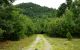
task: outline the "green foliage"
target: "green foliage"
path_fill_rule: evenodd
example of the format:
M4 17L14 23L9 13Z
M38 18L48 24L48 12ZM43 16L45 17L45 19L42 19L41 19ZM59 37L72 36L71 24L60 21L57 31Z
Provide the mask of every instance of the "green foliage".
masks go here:
M69 31L66 35L67 38L70 42L72 40L72 36L70 32Z
M68 9L70 9L70 8L72 4L72 0L66 0Z
M6 4L6 5L4 4L0 5L0 37L4 39L2 40L18 40L25 37L26 36L30 36L34 34L46 34L53 37L66 37L67 34L69 35L67 36L71 36L69 37L70 39L72 35L74 37L80 37L80 16L79 18L80 14L80 7L78 2L80 1L77 0L73 2L68 0L67 0L67 4L63 3L63 5L62 3L58 10L50 8L44 7L42 7L38 5L31 3L22 3L13 7L13 6L10 5L10 6ZM2 0L1 1L1 3L3 3ZM69 32L71 33L67 33L68 32Z
M5 31L0 28L0 39L1 41L3 37L2 36L2 35Z
M5 31L0 28L0 35Z
M32 18L36 18L36 17L40 18L45 16L46 17L55 17L56 15L56 9L54 9L46 7L42 7L39 5L32 3L22 3L15 6L16 7L22 9L21 13L23 13L25 15L32 17Z
M69 32L74 33L74 30L73 30L75 26L75 21L73 19L73 14L70 10L66 10L65 14L61 17L57 18L52 18L55 20L50 19L50 23L48 23L48 29L49 27L48 31L48 33L50 29L51 31L49 32L52 32L48 34L52 36L62 37L66 37L66 34L69 30ZM51 23L51 21L52 21L52 22ZM50 25L49 26L49 24L50 24Z
M64 3L62 3L60 7L58 9L57 15L58 17L62 16L65 12L67 5Z
M11 5L15 0L0 0L0 5L4 5L3 4L7 5Z

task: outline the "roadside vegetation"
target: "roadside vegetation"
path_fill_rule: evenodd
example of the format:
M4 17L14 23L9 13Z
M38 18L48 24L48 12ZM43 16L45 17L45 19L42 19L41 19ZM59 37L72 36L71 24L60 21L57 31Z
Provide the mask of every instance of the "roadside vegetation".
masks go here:
M80 50L80 46L79 48L80 44L80 39L75 38L71 41L69 41L65 38L57 38L47 37L46 35L46 37L49 42L49 44L50 42L52 46L52 50Z
M37 35L33 35L29 37L26 37L26 38L19 40L21 41L12 41L0 42L0 50L21 50L26 47L30 47L28 46L31 45L34 40L35 40Z

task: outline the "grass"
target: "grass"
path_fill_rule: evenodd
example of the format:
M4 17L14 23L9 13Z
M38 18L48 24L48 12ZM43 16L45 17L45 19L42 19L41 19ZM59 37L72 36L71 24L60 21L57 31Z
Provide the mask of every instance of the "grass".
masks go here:
M27 37L23 39L22 39L19 41L12 41L0 42L0 50L19 50L25 47L27 47L33 42L36 37L36 35L32 35L34 36Z
M36 44L36 49L39 50L43 50L44 48L44 40L42 39ZM39 34L38 36L39 36L40 38L44 38L40 36L43 36Z
M62 38L56 38L46 37L49 42L50 42L52 46L52 50L80 50L80 39L74 39L71 41L66 40L68 39Z
M80 39L74 38L76 39L72 39L72 41L69 41L65 38L56 38L48 37L44 35L47 40L48 40L52 47L52 50L80 50ZM29 37L19 40L21 41L12 41L0 42L0 50L19 50L25 47L29 47L30 43L31 45L32 43L36 37L36 35L34 35ZM42 39L40 42L36 44L36 49L38 49L43 50L44 48L43 49L44 45L44 41Z
M44 45L44 41L41 40L38 44L37 42L36 49L41 50L43 50Z

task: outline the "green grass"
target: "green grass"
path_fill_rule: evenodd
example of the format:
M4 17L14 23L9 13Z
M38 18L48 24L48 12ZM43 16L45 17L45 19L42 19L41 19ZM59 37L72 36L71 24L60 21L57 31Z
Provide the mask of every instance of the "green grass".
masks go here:
M45 49L44 48L44 42L43 38L41 34L38 34L39 37L42 38L36 45L36 49L41 50Z
M27 37L23 39L22 39L19 41L12 41L0 42L0 50L19 50L25 47L27 47L33 42L36 37L36 35L32 35L34 36Z
M80 39L74 39L71 41L66 40L68 39L62 38L55 38L47 37L47 40L51 43L52 47L52 50L80 50Z
M52 47L52 50L80 50L80 39L72 39L72 41L69 41L65 38L54 38L48 37L44 35L47 40L48 40ZM29 44L30 46L36 37L36 35L34 35L29 37L19 40L21 41L12 41L0 42L0 50L19 50L19 47L20 49L25 47L29 47ZM43 50L44 45L43 47L44 43L44 41L42 39L40 42L36 44L36 49L39 48L37 49Z

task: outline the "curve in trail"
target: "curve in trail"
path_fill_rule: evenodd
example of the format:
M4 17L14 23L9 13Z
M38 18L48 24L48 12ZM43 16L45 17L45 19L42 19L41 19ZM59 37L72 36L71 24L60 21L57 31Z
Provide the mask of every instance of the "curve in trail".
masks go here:
M30 45L28 49L26 47L21 50L51 50L51 45L46 39L43 35L39 34L38 36L37 34L36 40L32 43L31 47Z

